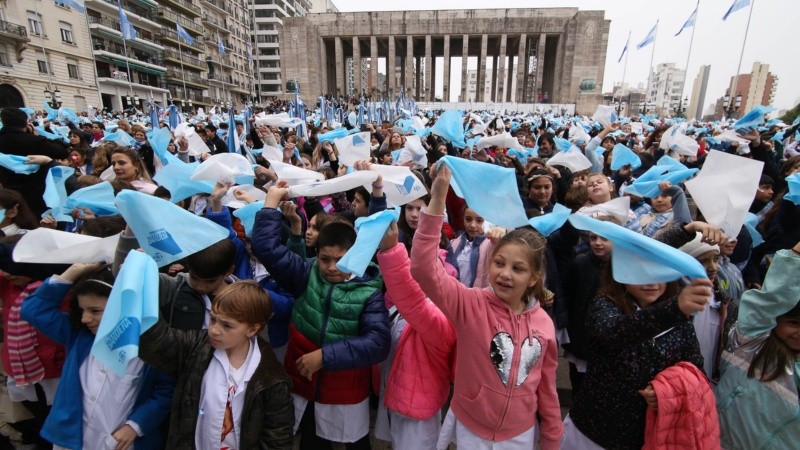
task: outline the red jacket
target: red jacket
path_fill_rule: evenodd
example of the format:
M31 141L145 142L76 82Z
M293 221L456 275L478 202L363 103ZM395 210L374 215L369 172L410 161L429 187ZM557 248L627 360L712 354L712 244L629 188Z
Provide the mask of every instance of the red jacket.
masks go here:
M658 405L658 411L648 408L643 450L691 449L714 450L720 449L720 431L715 397L704 373L691 363L680 362L659 373L651 383L656 393Z

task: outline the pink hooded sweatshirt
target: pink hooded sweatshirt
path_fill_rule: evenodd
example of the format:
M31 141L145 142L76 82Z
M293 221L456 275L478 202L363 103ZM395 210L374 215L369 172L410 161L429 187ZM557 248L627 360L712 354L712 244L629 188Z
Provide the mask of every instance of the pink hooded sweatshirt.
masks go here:
M540 445L543 450L559 449L563 428L556 388L557 348L554 325L545 311L535 302L519 315L511 309L489 289L467 288L457 280L446 275L437 255L443 217L422 213L411 251L411 273L422 289L454 325L457 337L457 355L454 389L451 407L457 419L471 431L481 438L494 441L503 441L518 435L534 426L538 412L540 419Z
M444 315L426 296L411 276L407 251L403 244L397 244L393 249L376 254L387 291L386 299L391 300L407 323L401 335L386 387L385 407L412 419L427 420L440 410L448 398L454 361L456 336L453 327Z

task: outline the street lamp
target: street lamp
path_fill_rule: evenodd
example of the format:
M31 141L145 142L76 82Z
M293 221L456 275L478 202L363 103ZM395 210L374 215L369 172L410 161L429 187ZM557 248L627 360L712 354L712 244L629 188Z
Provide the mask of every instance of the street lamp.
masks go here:
M55 109L59 109L62 104L61 93L57 87L51 92L47 87L44 91L44 95L45 99L49 106Z
M737 93L739 94L733 99L727 93L723 98L723 106L726 113L729 117L733 117L735 113L737 113L741 106L742 97L741 93Z

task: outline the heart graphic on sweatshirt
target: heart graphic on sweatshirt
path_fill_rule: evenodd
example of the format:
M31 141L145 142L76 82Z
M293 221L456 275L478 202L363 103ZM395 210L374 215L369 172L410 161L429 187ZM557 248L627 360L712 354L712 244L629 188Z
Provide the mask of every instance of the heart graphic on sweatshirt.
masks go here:
M490 347L490 357L497 373L505 386L508 385L515 346L510 333L502 332L495 335L492 339ZM540 341L534 337L528 337L523 341L520 354L520 362L517 374L516 386L521 385L527 378L530 372L541 356L542 346Z

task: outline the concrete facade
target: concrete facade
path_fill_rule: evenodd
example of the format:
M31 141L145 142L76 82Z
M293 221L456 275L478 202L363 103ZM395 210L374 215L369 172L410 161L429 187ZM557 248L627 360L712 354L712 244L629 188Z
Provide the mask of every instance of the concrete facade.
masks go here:
M658 114L670 115L677 111L679 107L684 106L682 99L684 85L686 74L685 70L677 68L675 63L661 63L656 66L648 79L646 112L654 112Z
M686 115L687 119L692 119L701 120L703 116L703 105L705 102L708 80L709 80L711 65L702 65L699 70L693 84L693 87Z
M45 99L45 90L52 92L57 91L63 106L85 110L88 105L99 106L100 101L94 69L91 41L84 14L46 1L5 1L0 1L0 106L25 106L40 110Z
M467 98L467 67L469 59L477 60L477 86L490 85L489 91L478 89L476 101L533 103L547 97L547 102L576 104L576 111L590 114L600 102L610 21L605 19L603 11L581 11L576 8L544 8L538 9L412 11L310 14L305 17L286 18L281 35L281 78L299 80L303 94L315 96L322 94L358 95L367 93L374 96L395 95L401 90L419 101L431 101L441 92L446 100L460 88L461 98ZM384 83L357 92L356 82L348 85L344 72L348 59L370 59L371 80L378 80L377 71L400 75L386 77ZM460 58L462 74L460 86L453 86L453 62Z

